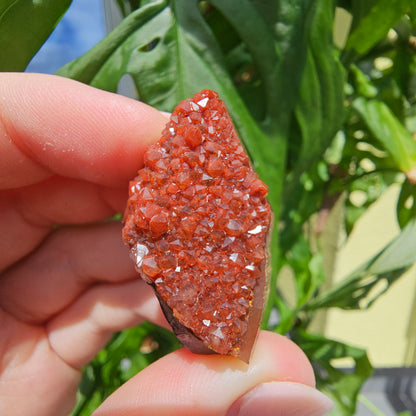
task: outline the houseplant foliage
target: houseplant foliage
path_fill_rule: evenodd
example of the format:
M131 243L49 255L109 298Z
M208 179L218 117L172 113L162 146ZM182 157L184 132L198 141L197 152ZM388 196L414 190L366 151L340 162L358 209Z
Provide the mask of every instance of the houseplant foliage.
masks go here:
M263 323L264 328L290 335L307 353L316 371L318 387L336 401L335 415L354 415L359 389L373 371L365 351L313 333L308 329L316 311L328 308L366 309L380 297L372 289L382 281L386 290L416 262L416 127L416 3L412 0L269 0L198 1L194 0L117 0L124 19L115 30L84 55L60 69L58 74L110 91L116 91L121 78L127 74L132 78L141 100L164 111L171 111L177 102L204 88L215 89L225 101L255 168L270 189L269 199L276 217L271 244L272 258L271 288ZM319 235L325 224L326 214L337 204L342 204L347 237L359 218L393 183L401 188L396 210L401 233L377 254L340 282L328 288L322 288L330 273L325 266ZM147 323L116 336L85 370L74 415L87 415L110 393L133 374L180 345L170 333ZM70 1L41 0L34 2L8 0L0 3L0 70L22 71L70 5ZM289 305L284 294L276 289L282 268L295 274L295 302ZM338 29L336 16L341 9L352 21L345 31L345 40L335 46L333 32ZM348 373L333 366L334 359L349 357L355 365ZM357 205L350 196L357 191L364 195L363 202ZM151 352L138 349L151 340Z

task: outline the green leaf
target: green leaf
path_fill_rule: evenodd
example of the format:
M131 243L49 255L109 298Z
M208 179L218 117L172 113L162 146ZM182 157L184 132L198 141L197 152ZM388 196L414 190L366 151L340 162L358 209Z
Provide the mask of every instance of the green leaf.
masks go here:
M365 350L347 345L343 343L328 339L321 335L308 333L302 330L298 330L293 332L293 339L302 349L311 361L315 371L318 389L322 391L330 397L335 403L334 414L349 416L355 414L357 398L360 390L365 381L371 376L373 370ZM353 362L353 366L344 370L337 368L337 360L348 359Z
M283 227L281 227L281 236L284 249L288 249L301 232L302 223L317 209L321 195L321 186L314 183L314 190L308 193L301 178L306 175L311 178L318 167L319 161L332 141L337 131L341 128L344 117L344 96L343 87L345 80L345 72L339 60L338 53L333 43L332 37L334 14L332 0L321 0L317 2L315 15L311 25L307 61L301 84L300 96L295 109L295 115L296 119L290 132L289 143L289 157L290 165L293 169L288 176L283 197ZM293 221L294 215L300 220Z
M71 4L71 0L63 0L59 1L49 0L39 0L35 1L21 0L2 0L0 3L0 71L24 71L29 62L51 33L63 15Z
M321 308L336 307L347 309L367 309L375 301L416 262L416 219L412 219L399 235L389 243L386 247L356 270L341 281L319 295L304 308L310 311ZM374 294L374 289L378 286L378 290Z
M301 151L297 159L297 165L300 172L306 171L319 159L330 144L335 134L340 128L344 119L344 92L345 72L333 43L333 29L334 13L332 0L319 0L311 28L307 63L301 85L300 98L296 108L296 116L302 135ZM299 173L295 176L299 178Z
M374 274L382 274L389 273L412 266L416 261L416 219L412 219L403 230L372 262L368 272Z
M139 326L116 334L105 348L101 350L95 359L83 369L83 377L78 392L76 405L70 416L88 416L115 390L130 378L153 362L165 355L179 348L181 345L173 333L146 321ZM150 347L146 352L142 347L145 340L150 341Z
M367 53L372 47L386 36L388 32L409 8L410 0L353 0L352 5L352 11L353 17L352 30L347 40L345 51L352 51L361 55Z
M368 76L361 71L357 66L351 64L350 70L351 74L354 79L354 82L357 95L367 98L373 98L377 96L378 91L371 81Z
M79 58L65 65L57 71L57 75L74 79L87 84L93 83L95 78L106 62L110 61L114 61L114 68L115 72L111 75L107 74L106 83L100 88L115 92L117 89L118 82L124 72L119 74L121 65L121 70L126 69L122 66L128 61L128 55L124 58L119 52L127 53L126 49L119 50L128 39L140 28L147 22L154 18L162 10L166 7L167 1L163 0L157 0L139 9L129 15L107 36L91 49ZM139 49L147 46L142 41L133 46Z
M230 23L243 41L252 57L254 63L265 86L267 114L275 114L281 106L281 100L278 103L276 87L277 78L276 73L279 67L278 62L279 56L276 52L274 34L258 12L251 2L244 0L239 2L238 7L236 7L236 2L232 1L227 2L211 0L211 2L225 17ZM250 16L250 25L246 20L247 16Z
M397 216L400 227L403 228L407 225L409 221L416 218L416 185L411 183L407 178L402 186L401 190L397 204Z
M300 82L306 60L307 42L307 34L309 33L310 21L314 13L314 7L315 1L296 0L291 2L279 2L277 7L273 5L261 5L256 2L245 1L233 1L225 2L217 0L211 1L227 18L238 33L252 55L254 64L259 72L264 87L267 110L267 116L265 122L272 130L276 129L284 135L288 126L292 111L298 96ZM268 12L272 9L271 13L266 16L265 11L267 7ZM250 15L250 22L246 20ZM294 51L293 45L297 45Z
M391 156L400 170L406 173L411 172L416 166L416 142L412 136L395 116L386 104L375 99L367 100L362 97L355 99L352 105L376 139L380 142L383 147Z
M296 309L301 309L306 302L315 294L317 290L323 283L326 277L323 268L322 256L320 252L312 254L309 244L303 234L291 249L287 256L288 263L292 269L295 276L296 294L297 299L296 304Z
M340 192L348 191L348 194L345 204L345 222L346 232L350 234L357 220L369 209L371 205L377 201L390 185L397 182L397 172L390 158L384 159L380 162L373 154L365 152L357 151L353 155L357 160L364 161L371 161L374 165L374 171L367 171L359 165L355 173L347 184L344 182L337 183L334 187Z
M123 16L125 17L130 13L140 7L141 0L116 0L116 1Z

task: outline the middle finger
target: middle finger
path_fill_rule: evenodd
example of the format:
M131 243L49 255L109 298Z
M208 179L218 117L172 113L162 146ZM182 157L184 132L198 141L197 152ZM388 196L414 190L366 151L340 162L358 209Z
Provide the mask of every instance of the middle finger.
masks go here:
M108 222L103 224L75 227L61 228L52 233L33 253L11 268L5 271L0 278L0 306L20 320L30 323L43 323L72 303L83 292L89 287L99 282L108 282L117 283L137 278L137 274L130 259L126 248L121 239L121 224L117 222Z

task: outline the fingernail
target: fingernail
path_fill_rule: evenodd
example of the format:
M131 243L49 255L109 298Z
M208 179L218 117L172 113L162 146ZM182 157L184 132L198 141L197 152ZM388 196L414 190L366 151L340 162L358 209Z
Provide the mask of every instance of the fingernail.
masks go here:
M235 401L228 411L226 416L255 416L259 415L266 416L322 416L327 414L333 407L333 402L323 394L314 388L299 383L289 382L271 382L260 384Z

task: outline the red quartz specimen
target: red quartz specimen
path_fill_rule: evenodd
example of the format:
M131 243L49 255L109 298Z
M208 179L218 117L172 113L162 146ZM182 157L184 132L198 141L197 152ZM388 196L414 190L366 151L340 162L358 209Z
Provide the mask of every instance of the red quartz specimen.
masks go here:
M266 199L267 189L252 168L223 103L212 90L203 90L192 98L181 102L173 112L160 140L148 148L144 157L144 167L130 184L130 195L124 218L123 239L128 246L136 267L143 279L153 286L166 316L178 337L188 349L199 354L213 352L235 356L248 362L261 320L266 282L267 238L271 220L271 210Z

